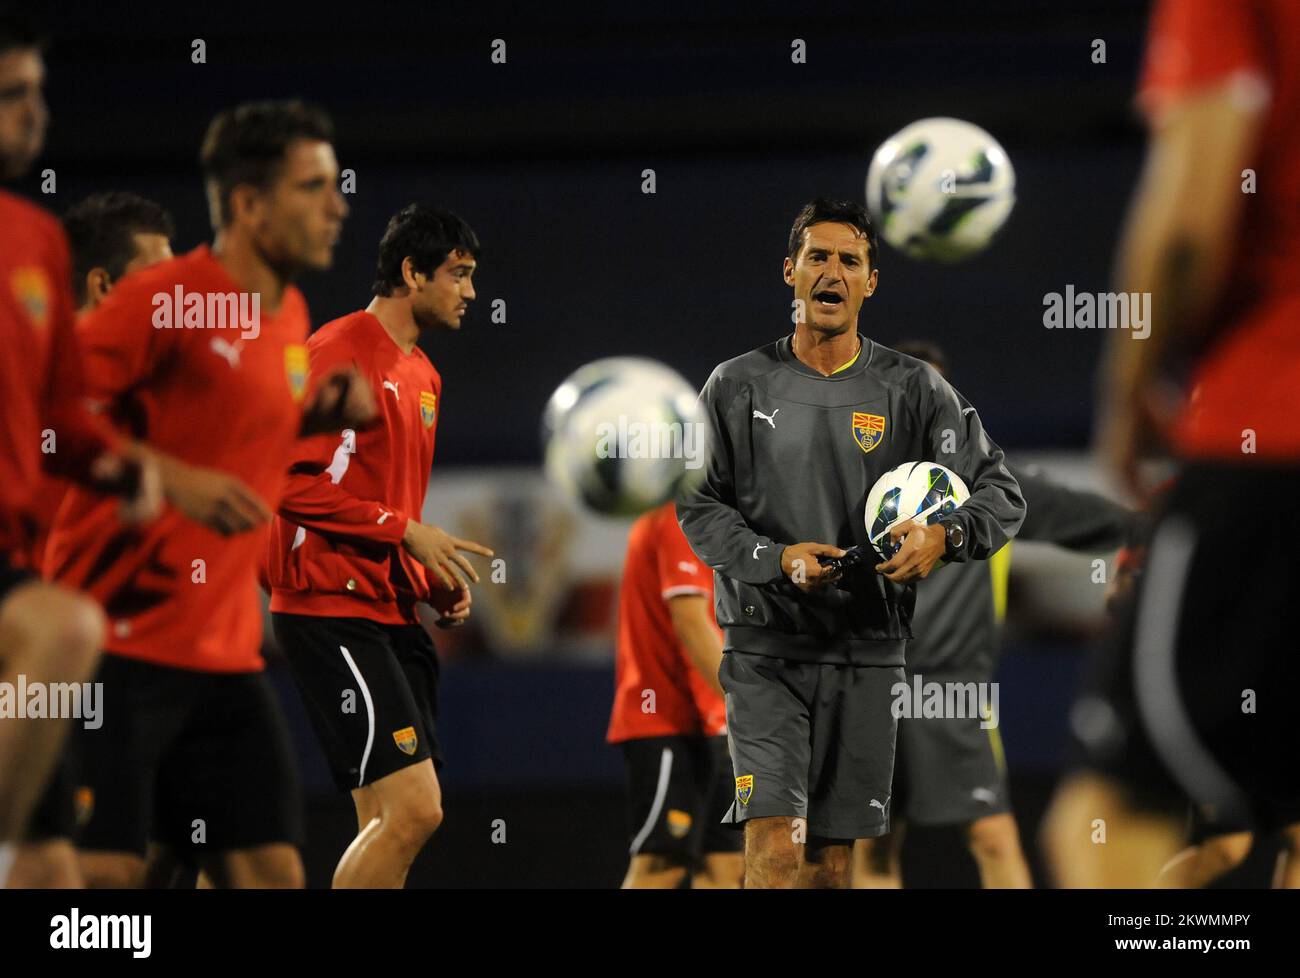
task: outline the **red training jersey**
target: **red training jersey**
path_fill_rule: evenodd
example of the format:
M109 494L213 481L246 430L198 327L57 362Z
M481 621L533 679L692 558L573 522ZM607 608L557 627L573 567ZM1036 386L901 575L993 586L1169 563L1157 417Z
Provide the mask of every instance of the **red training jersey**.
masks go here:
M1243 460L1243 430L1256 432L1256 460L1300 460L1300 170L1295 165L1300 156L1300 2L1285 0L1160 0L1154 10L1138 102L1154 127L1172 105L1214 84L1232 83L1244 104L1267 98L1263 127L1249 164L1256 177L1255 193L1245 193L1226 293L1215 315L1217 336L1196 369L1189 406L1173 433L1175 446L1183 456Z
M302 420L301 403L306 390L308 314L302 294L288 287L276 315L260 310L256 337L227 312L227 328L206 328L221 295L228 310L240 301L240 289L205 245L123 279L101 305L77 324L86 358L86 388L121 424L128 425L147 443L185 463L220 470L241 479L274 510ZM45 563L48 576L91 593L103 604L110 621L106 651L166 666L206 672L260 671L262 620L256 573L270 532L266 526L227 538L188 519L169 504L157 521L142 527L123 526L113 505L75 488L66 497L51 528ZM184 316L162 316L179 294L186 307Z
M360 617L388 624L417 624L415 604L430 599L426 570L400 545L408 520L420 518L433 460L442 378L419 347L405 354L374 315L361 310L324 325L308 342L312 383L317 384L334 369L353 363L373 387L381 416L378 424L362 431L317 436L299 441L271 534L267 562L272 611L331 617Z
M611 743L640 738L687 735L718 735L725 732L725 703L690 661L674 630L667 601L678 595L702 595L713 605L713 571L695 556L677 522L674 504L670 502L638 518L631 528L620 591L614 703L607 738Z
M90 468L96 458L118 446L118 438L86 411L82 358L74 328L70 257L64 233L58 221L34 205L8 193L0 192L0 337L0 480L0 552L14 565L31 566L35 532L37 491L42 471L90 482Z

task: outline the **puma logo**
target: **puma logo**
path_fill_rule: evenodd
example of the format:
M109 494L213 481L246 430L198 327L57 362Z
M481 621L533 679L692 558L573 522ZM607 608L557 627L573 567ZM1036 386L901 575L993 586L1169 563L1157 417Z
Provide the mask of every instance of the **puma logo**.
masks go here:
M986 804L993 805L996 801L996 793L990 789L982 787L978 787L972 790L971 795L972 799Z
M240 365L240 349L243 340L238 340L233 344L220 337L213 337L210 343L210 348L227 362L232 369L237 369Z
M767 545L760 544L756 544L753 554L753 559L759 559L758 554L758 550L765 549Z
M884 813L889 800L888 796L886 800L883 804L878 799L871 799L868 806L878 808Z
M699 569L697 564L685 561L680 561L678 564L678 569L689 574L697 574Z
M771 415L767 415L756 409L753 412L752 418L765 420L771 428L775 429L774 419L780 408L774 410Z
M396 399L400 401L400 395L398 391L398 382L394 382L386 380L382 383L382 388L390 390L394 393Z

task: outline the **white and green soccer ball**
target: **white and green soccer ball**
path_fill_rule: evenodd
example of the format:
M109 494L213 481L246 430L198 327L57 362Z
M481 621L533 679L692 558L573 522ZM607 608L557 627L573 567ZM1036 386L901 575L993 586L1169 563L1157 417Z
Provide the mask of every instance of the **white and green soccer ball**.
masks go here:
M937 462L917 461L902 464L883 474L868 493L865 512L865 523L868 539L883 561L888 561L899 549L888 533L892 527L907 520L924 525L933 524L968 500L970 495L968 488L959 475Z
M697 485L703 478L708 458L707 434L696 391L678 372L655 360L633 357L616 357L590 362L573 373L553 392L543 415L542 433L547 477L570 499L603 515L635 516L674 498L679 490Z
M880 236L893 247L915 258L949 262L964 260L985 248L1006 221L1015 203L1015 174L1010 160L998 141L982 128L957 118L935 117L916 121L886 140L875 152L866 180L867 205Z

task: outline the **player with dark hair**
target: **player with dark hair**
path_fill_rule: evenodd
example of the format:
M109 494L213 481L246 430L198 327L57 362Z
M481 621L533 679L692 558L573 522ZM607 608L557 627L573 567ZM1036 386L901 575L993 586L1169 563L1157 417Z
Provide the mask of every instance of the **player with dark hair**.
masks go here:
M84 315L99 304L123 274L172 258L169 239L173 225L169 214L156 203L129 193L115 192L88 197L65 214L64 225L71 251L75 299L82 304L77 315ZM25 843L19 847L9 882L15 888L53 887L64 888L83 885L72 837L75 829L75 770L65 753L33 814ZM32 568L41 570L47 534L69 485L66 480L48 475L43 478L32 506L34 530Z
M301 886L297 776L282 718L263 668L257 579L271 511L283 487L286 461L300 432L326 430L368 416L370 392L353 370L307 397L307 309L290 280L298 270L327 268L347 209L339 192L329 119L317 109L292 101L248 104L218 114L208 129L201 156L216 235L214 243L127 277L78 325L87 360L86 388L109 415L169 455L162 470L182 491L159 520L143 531L128 527L80 489L69 493L50 533L46 570L56 579L83 587L101 601L110 623L98 679L104 684L103 725L77 736L90 813L82 835L83 867L91 885L139 886L150 838L191 854L217 886ZM204 526L183 518L199 514Z
M718 822L732 795L732 773L725 740L725 708L718 676L723 644L713 611L713 575L692 552L676 520L675 506L670 502L639 517L631 528L620 588L614 701L606 739L622 748L625 765L631 833L630 860L623 888L677 888L688 882L692 888L738 888L744 872L741 836Z
M1300 6L1289 0L1226 4L1203 0L1159 0L1154 7L1139 97L1150 131L1149 157L1119 249L1117 290L1148 295L1153 318L1145 340L1116 335L1108 364L1100 446L1109 464L1141 493L1139 459L1152 448L1170 448L1183 466L1160 505L1135 602L1070 717L1083 760L1058 791L1044 829L1057 878L1065 886L1150 886L1182 844L1185 797L1230 827L1254 823L1260 835L1280 832L1287 860L1279 883L1300 887L1300 746L1289 693L1300 685L1293 618L1300 582L1293 544L1300 535L1300 511L1286 498L1300 474L1300 183L1294 164L1300 150ZM1260 530L1243 531L1243 523L1263 502ZM1190 365L1189 399L1180 404L1180 381ZM1097 819L1107 826L1106 845L1093 844Z
M712 454L703 486L678 500L679 519L693 550L716 571L718 621L726 635L720 679L727 696L727 721L737 791L725 821L745 824L746 887L849 886L851 842L887 832L896 724L891 708L895 683L901 682L915 588L941 560L988 559L1015 532L1025 514L1018 488L971 406L931 367L870 340L856 330L860 307L878 285L876 234L862 205L818 199L803 207L792 228L782 276L795 297L794 333L715 368L700 397L713 432ZM924 527L906 520L890 530L901 549L887 562L837 567L849 546L868 547L863 516L867 494L879 477L901 463L933 460L955 471L971 488L970 500L938 523Z
M171 239L174 234L174 223L170 215L160 204L124 190L90 195L65 212L63 223L72 253L74 298L82 316L92 310L107 296L116 281L126 274L172 258Z
M1033 885L1010 800L1005 756L998 731L997 715L952 717L908 716L900 718L889 835L857 841L854 849L854 886L863 887L901 887L901 855L906 825L961 825L984 888L1027 888ZM955 683L972 688L994 681L1013 545L1010 540L985 563L958 564L919 582L906 656L907 683ZM1135 519L1126 509L1098 494L1062 486L1035 468L1006 462L1026 503L1026 514L1015 540L1044 541L1073 551L1116 551L1127 539ZM928 363L948 380L947 358L942 349L929 341L897 343L896 350Z
M293 456L288 483L273 525L268 560L273 622L277 641L287 657L339 789L352 792L359 832L342 856L332 879L335 887L402 887L412 862L442 820L442 799L435 766L442 764L436 734L438 663L436 650L416 611L423 602L437 610L439 627L460 626L470 614L470 584L479 578L462 551L492 557L491 549L420 521L433 458L443 381L417 341L440 330L457 330L475 292L472 281L481 245L471 228L457 216L427 205L409 205L392 218L381 241L374 297L366 308L324 325L308 342L312 380L326 378L341 365L354 365L380 395L380 425L302 441Z
M42 582L34 575L33 532L36 496L43 472L73 479L93 491L122 497L120 518L133 524L153 517L161 504L157 467L137 445L120 438L87 414L82 399L82 358L74 330L67 242L57 221L40 209L5 192L0 194L0 343L5 350L0 362L0 613L0 682L38 684L81 682L92 673L104 627L103 615L90 599L66 587ZM48 118L42 90L45 76L40 32L20 17L0 12L0 180L20 178L42 150ZM0 888L6 884L19 840L24 839L31 813L60 754L68 729L67 718L9 718L0 723Z

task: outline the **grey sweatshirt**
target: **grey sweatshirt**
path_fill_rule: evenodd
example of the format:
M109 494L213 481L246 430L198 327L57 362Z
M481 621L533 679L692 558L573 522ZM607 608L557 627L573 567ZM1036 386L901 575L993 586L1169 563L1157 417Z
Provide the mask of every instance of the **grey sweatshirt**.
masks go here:
M803 593L782 574L781 557L786 545L807 541L868 546L864 515L867 494L880 475L905 462L935 460L964 479L972 496L955 514L966 534L961 560L988 558L1016 532L1026 512L1019 488L1003 462L1003 452L986 436L974 408L929 365L864 338L862 351L852 366L827 378L796 360L787 337L718 366L700 396L710 429L710 458L703 483L678 498L678 519L695 553L715 570L716 614L725 634L725 649L806 661L860 665L903 665L916 586L891 583L873 570L874 561L845 574L838 584Z

